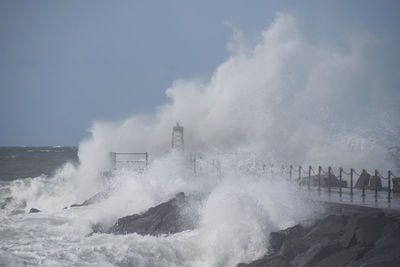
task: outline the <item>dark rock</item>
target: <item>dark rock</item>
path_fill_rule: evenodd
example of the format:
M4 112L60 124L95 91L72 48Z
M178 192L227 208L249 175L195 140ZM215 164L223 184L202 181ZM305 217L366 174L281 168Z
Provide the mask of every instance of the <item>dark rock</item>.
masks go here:
M330 240L328 239L324 239L309 248L305 253L299 254L291 263L295 266L312 266L312 265L317 263L327 257L342 250L343 248L339 242Z
M355 248L352 248L348 249L343 249L336 253L334 253L315 264L314 263L313 267L333 267L344 266L349 263L353 261L357 258L358 252L359 251Z
M296 239L294 240L288 240L284 241L282 246L279 252L279 256L280 256L287 260L291 260L291 259L307 250L308 248L300 239Z
M265 256L248 264L243 264L240 266L288 266L329 267L344 266L348 267L355 266L400 266L400 216L386 214L377 209L365 208L356 208L352 206L342 211L340 215L330 215L321 220L317 220L314 224L306 228L296 226L277 232L271 233L271 241L270 248Z
M254 261L248 264L242 263L238 264L237 267L292 267L292 265L280 256L266 256L261 259Z
M368 189L372 190L376 190L374 189L377 188L377 190L381 191L382 189L382 184L381 179L380 177L372 176L371 175L368 187Z
M392 192L395 193L400 193L400 178L392 178Z
M183 193L178 193L175 198L172 199L157 206L153 207L141 214L136 214L124 217L120 219L110 228L109 233L120 234L136 233L142 235L156 235L177 233L182 231L194 229L196 225L197 219L196 214L189 214L184 212L189 205L190 199Z
M344 231L344 227L348 219L346 216L340 215L331 215L319 221L309 230L309 232L304 235L303 240L304 244L310 247L311 246L319 242L324 238L329 238L333 239L338 238L342 235Z
M69 208L70 208L86 206L96 203L97 203L103 200L109 196L110 195L110 191L103 191L96 194L83 202L84 203L78 204L72 204ZM69 207L67 207L63 208L66 209Z
M40 210L35 208L31 208L29 212L30 213L38 213L42 211Z
M92 229L94 233L106 233L107 231L107 230L104 226L104 225L98 223L93 225L92 224Z
M278 251L281 247L284 241L286 240L295 238L299 236L303 233L304 229L301 225L297 225L277 232L271 232L270 237L270 246L272 251L274 252Z
M365 246L371 245L373 243L381 237L382 232L384 228L382 227L389 223L389 219L381 212L370 212L372 213L363 214L356 218L355 225L356 223L355 237L358 244L360 243Z
M354 186L355 189L362 189L363 187L367 188L368 187L371 175L369 174L368 174L364 169L359 178Z
M318 175L311 176L310 179L310 185L314 187L318 187L319 183L320 183L320 186L325 188L332 187L339 187L346 188L347 186L347 182L342 180L340 183L340 180L333 174L331 174L330 178L328 174L321 174L320 178L320 182L319 180ZM301 184L304 185L308 185L308 177L303 177L302 180Z

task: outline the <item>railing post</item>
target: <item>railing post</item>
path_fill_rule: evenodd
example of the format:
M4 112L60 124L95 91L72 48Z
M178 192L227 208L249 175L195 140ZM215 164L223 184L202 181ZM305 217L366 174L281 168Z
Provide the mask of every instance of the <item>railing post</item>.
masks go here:
M374 187L375 192L374 197L375 195L375 202L377 202L378 198L378 171L379 170L375 169L375 189Z
M311 174L312 166L309 166L308 177L308 190L310 190L311 182Z
M392 174L390 170L388 172L388 202L391 202L391 174Z
M331 191L330 185L331 175L331 167L328 167L328 191L329 195Z
M274 166L272 163L271 165L271 178L274 179L274 171L273 168L274 170Z
M365 200L365 180L363 177L362 182L362 196L364 202ZM361 175L364 175L362 176L366 177L366 171L364 168Z
M146 158L146 170L148 167L148 152L147 151L145 156Z
M353 195L353 174L354 170L352 167L350 170L350 194L352 198Z
M339 193L341 199L342 196L342 178L343 168L340 168L339 173Z
M195 168L197 168L196 164L196 160L197 160L195 156L193 159L193 168L195 176L197 176L197 169Z
M321 185L321 171L322 167L320 165L318 168L318 191L320 195Z
M301 170L302 168L299 164L298 173L299 173L298 180L299 186L301 186Z
M109 152L109 156L111 167L111 171L116 170L116 152Z
M291 165L290 164L289 177L290 182L292 179L292 172L293 166Z

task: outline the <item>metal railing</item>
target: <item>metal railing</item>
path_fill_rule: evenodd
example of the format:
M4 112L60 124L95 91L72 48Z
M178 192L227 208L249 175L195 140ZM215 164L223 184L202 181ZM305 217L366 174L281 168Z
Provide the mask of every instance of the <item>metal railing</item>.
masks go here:
M125 168L138 169L136 170L142 171L148 168L148 152L109 152L109 156L111 164L111 169L114 170L118 169L119 166L123 166ZM125 157L125 159L122 158Z
M347 173L341 166L338 170L338 178L335 174L332 167L328 167L327 172L320 166L318 166L318 173L315 172L312 166L309 166L307 171L300 165L295 169L291 164L289 167L289 181L293 181L298 182L299 186L306 184L309 191L315 183L319 194L321 191L321 187L326 187L329 193L331 193L332 188L338 188L339 197L342 197L343 192L343 188L350 188L350 196L355 195L354 189L358 189L361 190L361 196L364 201L365 199L367 190L374 192L375 201L378 201L378 191L387 191L387 199L389 203L392 199L393 189L392 183L399 183L393 179L398 179L398 177L394 176L391 170L387 170L387 177L381 175L377 169L374 170L374 175L370 175L364 168L360 174L352 168ZM350 186L348 186L346 181L343 179L345 175L349 177ZM298 178L294 180L293 175L294 171L298 176ZM383 186L383 182L385 179L387 183L387 187ZM354 178L358 179L354 186ZM400 192L394 192L399 194Z

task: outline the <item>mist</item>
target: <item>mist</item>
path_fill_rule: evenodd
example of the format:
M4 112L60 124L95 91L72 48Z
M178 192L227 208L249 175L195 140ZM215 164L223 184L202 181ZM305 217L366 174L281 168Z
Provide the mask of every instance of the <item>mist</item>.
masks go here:
M291 14L279 13L263 33L255 46L249 46L239 29L234 29L232 39L227 45L231 55L220 64L209 79L177 79L166 92L170 102L158 107L152 114L137 114L118 122L95 121L91 128L91 137L80 144L79 155L83 167L104 165L108 151L148 151L154 158L169 152L171 129L178 120L185 128L186 151L233 152L254 152L264 159L285 164L313 164L361 168L392 168L386 149L393 145L398 145L400 109L396 103L399 98L398 92L380 85L385 73L379 73L373 61L380 48L379 41L367 33L354 33L345 40L346 47L335 47L328 44L311 42L302 32L295 17Z

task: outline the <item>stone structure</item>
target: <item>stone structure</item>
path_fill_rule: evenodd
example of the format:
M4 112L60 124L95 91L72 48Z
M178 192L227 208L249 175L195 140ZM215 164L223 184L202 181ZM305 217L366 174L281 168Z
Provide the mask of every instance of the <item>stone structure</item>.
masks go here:
M367 189L370 181L371 175L364 170L363 171L361 174L354 187L356 189L362 189L363 187Z

